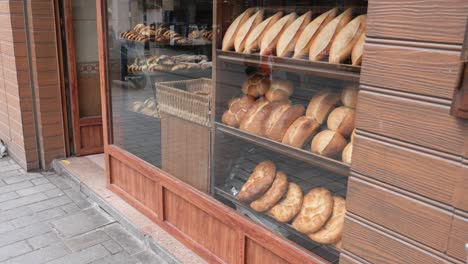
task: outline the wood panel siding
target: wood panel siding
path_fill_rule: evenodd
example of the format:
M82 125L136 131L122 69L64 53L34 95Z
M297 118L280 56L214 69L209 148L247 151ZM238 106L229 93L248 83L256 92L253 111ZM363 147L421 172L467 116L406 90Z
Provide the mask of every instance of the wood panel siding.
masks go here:
M460 179L458 183L457 184L456 193L454 201L454 206L459 209L463 210L468 213L468 163L464 164L462 164L460 170Z
M462 215L455 215L452 222L451 227L450 238L449 240L447 253L451 256L462 261L467 261L467 252L465 249L465 245L468 244L468 217L467 219L468 214Z

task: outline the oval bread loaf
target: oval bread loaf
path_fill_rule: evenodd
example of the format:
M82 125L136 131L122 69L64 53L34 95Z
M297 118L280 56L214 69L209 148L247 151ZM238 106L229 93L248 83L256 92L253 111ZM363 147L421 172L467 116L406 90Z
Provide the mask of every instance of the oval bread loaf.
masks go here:
M332 214L330 218L325 225L325 226L315 233L309 234L309 237L313 240L319 243L328 244L333 244L338 242L341 240L343 231L346 209L345 205L346 201L341 197L333 196L333 210Z
M341 96L341 101L345 107L346 106L352 108L356 108L358 95L359 90L355 88L346 88L342 91Z
M362 59L366 35L364 30L359 38L354 47L352 51L351 58L352 56L352 65L359 66L362 64Z
M298 148L302 148L305 143L310 140L320 127L320 124L312 118L306 116L302 116L297 119L288 129L285 134L283 138L282 143Z
M318 34L323 28L325 26L332 20L336 17L337 12L337 8L328 11L322 14L316 18L304 28L298 39L294 49L294 54L293 58L301 58L308 55L312 42Z
M340 99L339 95L332 93L325 92L321 92L314 96L310 101L307 108L306 112L306 116L313 118L320 124L323 124L326 120L329 114L335 107L338 103Z
M250 207L256 211L263 212L269 209L275 205L282 197L286 192L288 188L288 181L287 176L284 172L278 171L274 180L270 188L259 198L251 203Z
M250 54L250 53L258 51L261 43L261 41L266 32L283 16L283 12L280 11L265 20L255 27L246 39L245 43L245 47L243 52L246 53Z
M260 55L269 55L275 52L275 49L278 41L285 29L297 18L297 14L294 12L285 16L277 21L265 34L262 39L260 47Z
M325 224L331 215L333 211L333 199L330 191L324 188L320 187L310 190L304 197L303 202L301 210L297 216L294 220L292 224L293 228L294 228L300 232L307 234L315 232L322 228Z
M304 114L305 110L302 105L296 105L292 106L289 104L286 104L274 109L265 123L265 135L269 138L277 142L281 142L287 130L291 125L294 121Z
M291 25L286 28L284 32L279 39L276 48L277 56L281 57L285 57L290 55L294 50L296 43L298 39L305 27L309 24L311 20L312 13L313 12L309 11L295 20Z
M285 223L290 221L298 214L301 209L302 204L303 200L303 195L302 190L300 186L296 184L291 182L288 187L286 195L282 200L268 211L269 216L270 215L278 221Z
M320 155L328 157L333 158L341 154L341 153L347 144L346 139L342 135L335 131L328 130L324 130L316 135L312 140L311 149L312 152Z
M267 99L259 99L249 110L245 115L240 125L240 129L247 132L260 136L264 136L264 123L272 111L275 104L270 103Z
M232 99L229 103L228 110L225 111L222 117L222 123L232 127L239 127L240 123L247 112L255 103L255 99L252 97L247 95L241 98L236 98Z
M294 90L293 84L291 82L282 80L271 80L269 89L266 93L265 96L270 102L288 100L291 95L293 94Z
M352 9L349 8L337 17L335 18L323 28L317 36L312 42L309 52L309 60L313 61L317 61L321 60L327 56L328 56L330 49L332 43L337 34L341 31L351 19L352 15Z
M333 110L330 114L327 121L327 126L329 130L336 131L343 136L347 138L350 136L354 128L355 110L351 108L345 106L341 106Z
M365 30L367 18L366 14L357 17L350 22L338 33L336 37L333 41L330 51L329 62L332 63L341 63L347 59L351 56L351 52L359 38Z
M256 73L252 75L243 83L242 88L241 87L243 93L247 95L249 95L255 98L265 95L268 90L269 90L270 86L270 80L268 75L265 75L260 73Z
M222 50L224 51L228 51L233 49L236 35L239 30L242 26L244 24L254 11L253 7L246 10L233 21L225 33L222 44Z
M234 46L236 52L243 52L245 45L246 40L248 36L256 26L262 22L264 14L264 10L259 10L244 23L239 30L235 38Z
M248 179L242 187L237 197L240 201L245 202L250 202L257 199L263 195L270 187L275 179L276 175L276 165L271 161L267 160L258 164Z

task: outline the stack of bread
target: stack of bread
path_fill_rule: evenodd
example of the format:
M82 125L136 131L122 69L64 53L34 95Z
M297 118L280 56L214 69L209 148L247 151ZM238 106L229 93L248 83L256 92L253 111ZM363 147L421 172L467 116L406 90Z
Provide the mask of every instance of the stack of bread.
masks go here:
M283 172L278 170L272 161L267 160L258 164L249 178L242 187L237 197L242 202L249 203L251 208L258 212L265 212L273 218L282 223L291 223L293 228L307 235L313 240L319 243L330 244L340 247L340 243L343 230L345 211L346 213L345 200L341 197L332 195L330 191L324 188L314 188L304 195L300 186L292 182L288 182L288 176Z
M131 40L145 43L150 41L150 39L154 39L156 35L156 32L153 26L147 26L143 24L137 24L132 30L121 32L120 37L123 39Z
M134 74L139 74L144 72L165 71L175 72L183 70L199 70L210 69L213 63L208 61L208 57L204 55L187 55L183 54L181 55L172 56L162 55L158 56L153 56L143 59L139 58L135 59L134 63L128 66L128 72Z
M306 109L301 104L293 105L289 99L294 90L292 83L282 80L271 80L268 75L257 73L248 78L242 87L243 97L232 99L228 104L228 108L224 113L221 120L226 125L260 136L297 148L303 148L311 139L310 149L313 153L332 158L342 156L344 162L349 163L353 145L347 145L354 127L354 115L357 97L357 89L351 88L344 89L341 95L324 91L318 93L311 99ZM321 127L326 129L317 134Z
M360 65L362 60L363 47L365 39L365 32L367 16L363 15L358 16L353 19L353 12L350 8L338 15L338 9L335 8L313 18L311 10L299 16L294 12L284 15L282 11L265 18L265 11L261 9L249 8L236 18L227 29L222 42L222 50L227 51L233 50L244 53L260 52L261 55L275 55L282 57L304 58L308 56L309 60L316 61L327 59L331 63L342 63L350 59L353 65Z
M134 101L129 109L133 112L139 113L145 115L157 118L159 118L159 112L157 108L157 104L154 98L149 98L144 101Z

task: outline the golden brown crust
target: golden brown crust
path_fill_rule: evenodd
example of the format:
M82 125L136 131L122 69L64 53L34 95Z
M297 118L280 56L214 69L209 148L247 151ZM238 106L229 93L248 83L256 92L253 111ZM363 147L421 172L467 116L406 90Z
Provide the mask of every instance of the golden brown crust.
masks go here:
M269 189L273 182L276 176L276 169L275 164L271 161L267 160L262 162L257 165L247 181L242 187L238 195L238 199L243 202L250 202L257 199L265 193Z
M342 161L347 164L350 165L351 165L352 159L353 143L351 142L345 147L342 153Z
M283 196L286 192L288 187L288 181L287 176L283 171L278 171L274 180L270 188L258 199L254 201L249 206L256 211L263 212L269 209L277 203Z
M247 112L255 103L255 99L253 97L249 96L245 96L241 98L235 98L230 101L228 110L225 111L222 117L222 123L232 127L239 127L240 123Z
M282 34L287 27L297 18L297 14L294 12L287 15L280 19L267 31L262 39L260 47L261 51L260 52L261 55L269 55L273 53L274 53L277 43Z
M252 75L243 83L242 88L242 92L247 95L257 98L257 97L265 95L270 88L270 80L268 75L265 75L260 73L256 73Z
M332 93L325 92L321 92L312 98L309 103L306 112L306 116L313 118L320 124L323 124L326 120L329 114L335 107L338 103L340 99L339 95Z
M359 90L354 88L344 88L341 94L341 101L345 107L346 106L355 109L357 105L358 94Z
M268 211L268 214L278 221L285 223L291 221L299 212L301 208L303 200L303 195L302 190L300 186L296 184L291 182L288 187L286 195L282 200Z
M305 143L310 140L320 127L320 124L312 118L306 116L302 116L297 119L287 130L283 138L282 143L298 148L302 148Z
M265 99L259 99L249 110L245 115L240 125L240 129L247 132L260 136L264 136L264 128L263 130L265 120L266 120L275 106L275 104L271 103Z
M268 18L253 29L251 33L247 38L246 40L244 52L249 54L251 53L259 50L260 44L266 32L283 16L283 11L282 13L281 11Z
M281 142L285 134L288 129L293 123L297 119L304 114L305 110L302 105L297 105L291 106L290 104L286 104L273 110L265 123L265 135L269 138L275 141Z
M330 114L327 123L328 129L339 132L343 136L347 138L350 136L354 128L355 110L351 108L345 106L341 106L333 110Z
M245 43L248 36L255 27L262 22L264 14L264 10L260 10L251 17L242 25L237 34L235 38L234 46L236 52L243 52L244 48L245 48Z
M294 90L293 84L291 82L282 80L272 80L270 83L269 90L266 92L265 96L268 100L272 102L277 101L281 101L288 100L291 95L293 94Z
M294 220L292 224L293 227L300 232L307 234L316 232L323 227L331 215L333 210L333 199L331 193L325 188L320 187L310 190L304 197L304 198L301 210L298 215Z
M340 63L351 57L352 50L359 39L361 35L365 30L367 17L366 15L362 15L357 17L350 22L338 33L331 46L330 50L329 63Z
M284 32L280 37L278 41L276 49L278 57L284 57L290 55L294 50L294 48L298 39L305 27L309 24L311 20L312 13L313 12L309 11L304 14L298 18L286 28Z
M338 156L342 152L345 147L347 143L345 138L341 135L335 131L328 130L324 130L316 135L312 140L311 149L312 152L321 155L332 158Z
M351 56L352 58L352 65L356 66L360 66L362 64L362 60L364 47L366 36L365 32L364 30L353 48Z
M236 38L237 33L242 26L249 18L254 11L254 8L250 8L246 10L234 20L228 28L224 36L222 44L222 50L224 51L228 51L234 48L235 36Z
M324 226L320 230L315 233L309 234L309 237L313 240L319 243L328 244L333 244L339 242L341 239L343 231L344 221L346 210L345 200L341 197L335 196L333 198L333 210L332 214L330 218Z

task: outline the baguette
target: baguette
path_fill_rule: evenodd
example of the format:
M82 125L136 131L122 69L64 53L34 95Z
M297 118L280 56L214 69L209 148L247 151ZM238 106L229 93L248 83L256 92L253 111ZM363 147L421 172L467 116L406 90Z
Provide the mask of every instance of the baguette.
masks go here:
M260 46L261 41L266 32L283 16L283 12L280 11L275 14L256 26L248 36L245 42L245 47L243 52L249 54L253 52L258 51Z
M360 66L362 62L362 59L366 35L364 30L361 34L352 51L352 56L351 54L352 60L352 65L356 66Z
M246 40L248 36L256 26L262 22L264 14L264 10L260 10L247 20L242 26L239 30L236 36L234 44L235 50L237 52L243 52L245 45Z
M330 50L329 63L340 63L344 61L350 57L352 50L359 39L361 35L365 30L367 18L366 14L357 17L347 24L338 34L332 44Z
M298 39L305 27L309 24L311 20L312 13L313 12L309 11L294 21L284 32L279 39L276 48L277 52L277 56L281 57L285 57L290 55L294 50L296 43Z
M253 8L249 8L236 18L228 28L224 36L222 44L222 49L223 51L227 51L231 50L234 46L235 38L237 34L237 33L242 26L249 18L254 11L254 9Z
M282 34L289 25L297 18L297 14L294 12L290 14L285 16L279 20L267 31L262 39L260 47L260 54L263 55L268 55L274 53L278 41Z
M324 13L316 18L304 28L298 39L295 47L294 54L293 58L300 58L308 54L312 42L315 38L320 32L332 19L336 17L337 11L337 7Z
M329 54L330 48L333 41L337 34L348 24L351 19L352 15L352 9L349 8L337 17L335 18L323 28L314 40L312 41L309 52L309 60L313 61L317 61L321 60Z

